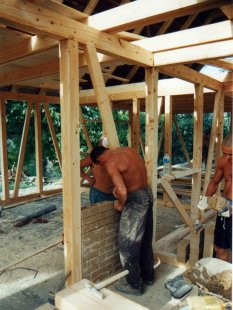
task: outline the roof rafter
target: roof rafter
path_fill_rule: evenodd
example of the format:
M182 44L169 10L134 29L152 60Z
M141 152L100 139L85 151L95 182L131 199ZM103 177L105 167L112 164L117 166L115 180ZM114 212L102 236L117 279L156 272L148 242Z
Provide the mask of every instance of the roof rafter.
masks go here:
M190 1L182 0L156 0L158 1L150 0L142 0L128 3L123 5L97 14L91 16L87 19L86 23L90 26L100 30L104 30L109 32L114 33L131 29L134 29L142 25L144 26L175 18L203 11L226 4L231 2L228 0L188 0Z
M2 0L0 2L1 9L0 12L0 19L7 23L13 24L16 28L21 26L36 34L38 33L42 33L51 37L55 37L55 39L71 39L80 43L87 44L91 40L95 45L98 50L104 53L126 59L130 62L139 64L143 66L153 66L153 57L152 53L140 47L136 47L130 43L103 32L101 32L82 23L71 19L52 11L27 1L17 0L9 0L6 2ZM59 5L58 3L54 3L54 5Z

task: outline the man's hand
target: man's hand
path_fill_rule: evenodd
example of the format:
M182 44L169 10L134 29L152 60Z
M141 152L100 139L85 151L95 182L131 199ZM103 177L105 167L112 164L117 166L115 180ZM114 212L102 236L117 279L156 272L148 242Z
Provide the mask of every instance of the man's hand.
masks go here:
M125 205L120 205L122 204L118 201L120 200L115 200L114 203L114 209L116 209L116 210L121 212L123 210L124 206Z
M206 196L202 196L199 198L201 198L197 206L200 210L204 210L208 208L208 203L207 201L208 197Z

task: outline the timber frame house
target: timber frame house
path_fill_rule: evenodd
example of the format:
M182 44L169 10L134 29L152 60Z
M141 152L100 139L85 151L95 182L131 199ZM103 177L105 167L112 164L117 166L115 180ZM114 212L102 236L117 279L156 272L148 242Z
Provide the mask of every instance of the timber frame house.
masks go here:
M43 189L41 123L41 105L45 111L57 156L62 171L65 245L65 270L71 271L70 284L79 281L82 277L80 239L81 241L81 219L80 190L78 186L80 178L79 165L80 157L79 132L81 123L90 150L92 146L85 125L85 120L80 109L80 105L97 105L101 114L103 129L108 138L111 149L120 145L111 109L127 109L130 114L131 140L129 144L139 150L140 134L139 111L146 111L146 137L144 155L148 173L148 181L154 192L154 209L157 205L157 187L160 183L168 199L178 210L188 230L192 230L196 219L200 219L204 223L211 215L209 211L201 215L197 208L200 194L205 191L210 177L216 140L216 159L222 154L218 143L223 137L223 112L232 112L232 99L233 91L232 76L233 62L227 58L233 57L233 1L221 0L143 0L129 1L91 0L87 1L31 0L0 0L0 127L2 190L1 204L8 205L48 194ZM194 127L193 159L190 169L175 172L170 177L157 177L158 135L158 123L161 112L165 114L164 137L164 151L171 154L171 129L175 113L195 113ZM5 104L7 100L27 101L28 105L22 137L13 194L9 193L7 141ZM35 118L37 193L28 197L19 197L19 187L31 112L34 107ZM203 188L201 184L203 112L213 112L213 120L210 141L209 152ZM189 214L171 186L170 180L192 175L191 209ZM49 111L49 104L61 104L62 139L62 155L60 150ZM224 81L199 73L200 68L206 64L218 67L229 71ZM182 147L190 164L190 159L182 142Z

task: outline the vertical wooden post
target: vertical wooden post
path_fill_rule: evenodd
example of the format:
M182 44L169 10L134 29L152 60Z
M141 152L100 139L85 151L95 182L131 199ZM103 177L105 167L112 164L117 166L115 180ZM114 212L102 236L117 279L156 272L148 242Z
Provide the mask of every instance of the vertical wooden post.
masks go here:
M26 146L28 134L30 123L32 107L33 107L33 103L31 102L29 102L25 117L24 125L22 135L19 153L18 157L17 168L16 172L14 188L13 195L14 198L18 197L19 188L20 184L21 177L23 164Z
M171 166L172 162L172 97L168 95L166 96L165 97L164 110L165 114L164 121L164 155L165 153L169 154L171 162L170 163ZM169 200L168 196L164 191L163 194L163 200L164 202L168 202Z
M155 246L156 232L156 219L157 197L157 150L156 150L158 143L158 100L157 96L158 92L158 70L154 68L146 68L145 76L145 80L147 87L148 92L146 96L146 105L145 109L146 113L146 130L145 153L145 162L147 169L148 183L152 188L153 193L154 197L154 203L153 210L154 218L153 241L153 247Z
M217 166L217 162L219 158L222 154L222 147L223 135L224 117L224 95L222 92L220 99L217 116L217 123L216 142L215 166ZM220 187L219 185L217 190L216 195L220 195L221 185Z
M132 131L132 147L138 152L139 152L140 136L140 103L139 99L135 97L136 98L133 98L132 106L133 114Z
M199 208L198 210L197 205L200 199L201 185L201 177L202 157L203 135L203 98L204 100L203 91L203 85L199 84L195 84L194 105L194 126L193 149L193 168L200 168L200 172L196 173L192 176L192 182L191 205L191 218L194 220L199 219L200 215Z
M212 170L213 156L214 151L216 134L217 130L218 108L221 100L221 93L219 90L217 93L216 91L214 106L213 116L211 132L210 140L209 145L207 162L206 167L206 171L204 180L203 191L203 195L205 195L208 184L210 180L211 170Z
M173 117L173 122L175 126L177 135L181 144L181 146L185 156L190 168L192 167L192 163L191 163L188 151L183 138L178 125L176 119L174 115Z
M217 118L217 122L216 143L216 152L215 161L217 165L217 162L222 153L222 147L223 135L224 117L224 95L222 92L220 99L218 109Z
M133 129L132 131L133 125L133 116L132 105L131 105L128 111L128 116L129 114L128 121L128 146L131 147L132 147L132 133Z
M37 185L37 189L40 194L42 193L43 189L43 169L42 146L42 141L41 122L41 113L40 102L36 102L34 106L35 116L35 147L36 153L35 151L36 159L36 167Z
M165 134L164 149L164 153L166 153L170 155L171 160L172 162L172 97L170 96L165 96Z
M85 118L84 118L81 107L80 108L79 112L80 114L80 121L82 125L82 129L85 137L89 152L91 152L92 148L93 148L90 138L87 127Z
M2 185L2 200L8 201L9 197L9 189L8 170L8 162L7 145L7 141L6 122L6 110L5 103L6 105L5 99L0 99L0 149L1 155L0 153L1 161L1 165Z
M79 62L78 43L71 40L65 40L60 42L60 88L61 110L62 153L62 166L63 188L64 243L65 259L65 271L67 272L71 271L71 275L68 280L69 285L81 280L82 276L81 263L81 219L80 182L80 162L79 121Z
M53 143L55 150L55 151L58 161L61 170L62 168L61 152L60 150L58 142L56 135L55 128L54 128L52 119L50 115L49 108L48 104L47 103L43 103L44 108L48 124L49 128Z

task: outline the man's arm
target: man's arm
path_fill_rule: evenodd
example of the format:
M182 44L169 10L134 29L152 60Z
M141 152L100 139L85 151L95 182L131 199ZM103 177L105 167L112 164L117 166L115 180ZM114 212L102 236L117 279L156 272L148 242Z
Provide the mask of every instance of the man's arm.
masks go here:
M223 166L222 160L220 159L217 165L217 167L213 178L209 183L208 188L207 186L206 196L212 196L216 193L218 186L220 182L223 178L224 175Z
M86 172L85 174L84 168L86 167L90 167L94 164L93 163L91 160L90 156L87 156L87 157L81 160L80 161L80 174L82 179L87 181L90 185L91 186L95 183L95 179L92 177L90 177Z
M122 211L123 208L127 198L127 190L124 183L123 179L120 172L114 164L110 164L105 167L109 175L111 176L112 180L113 183L115 187L113 192L114 196L119 200L114 201L114 208L119 211Z

